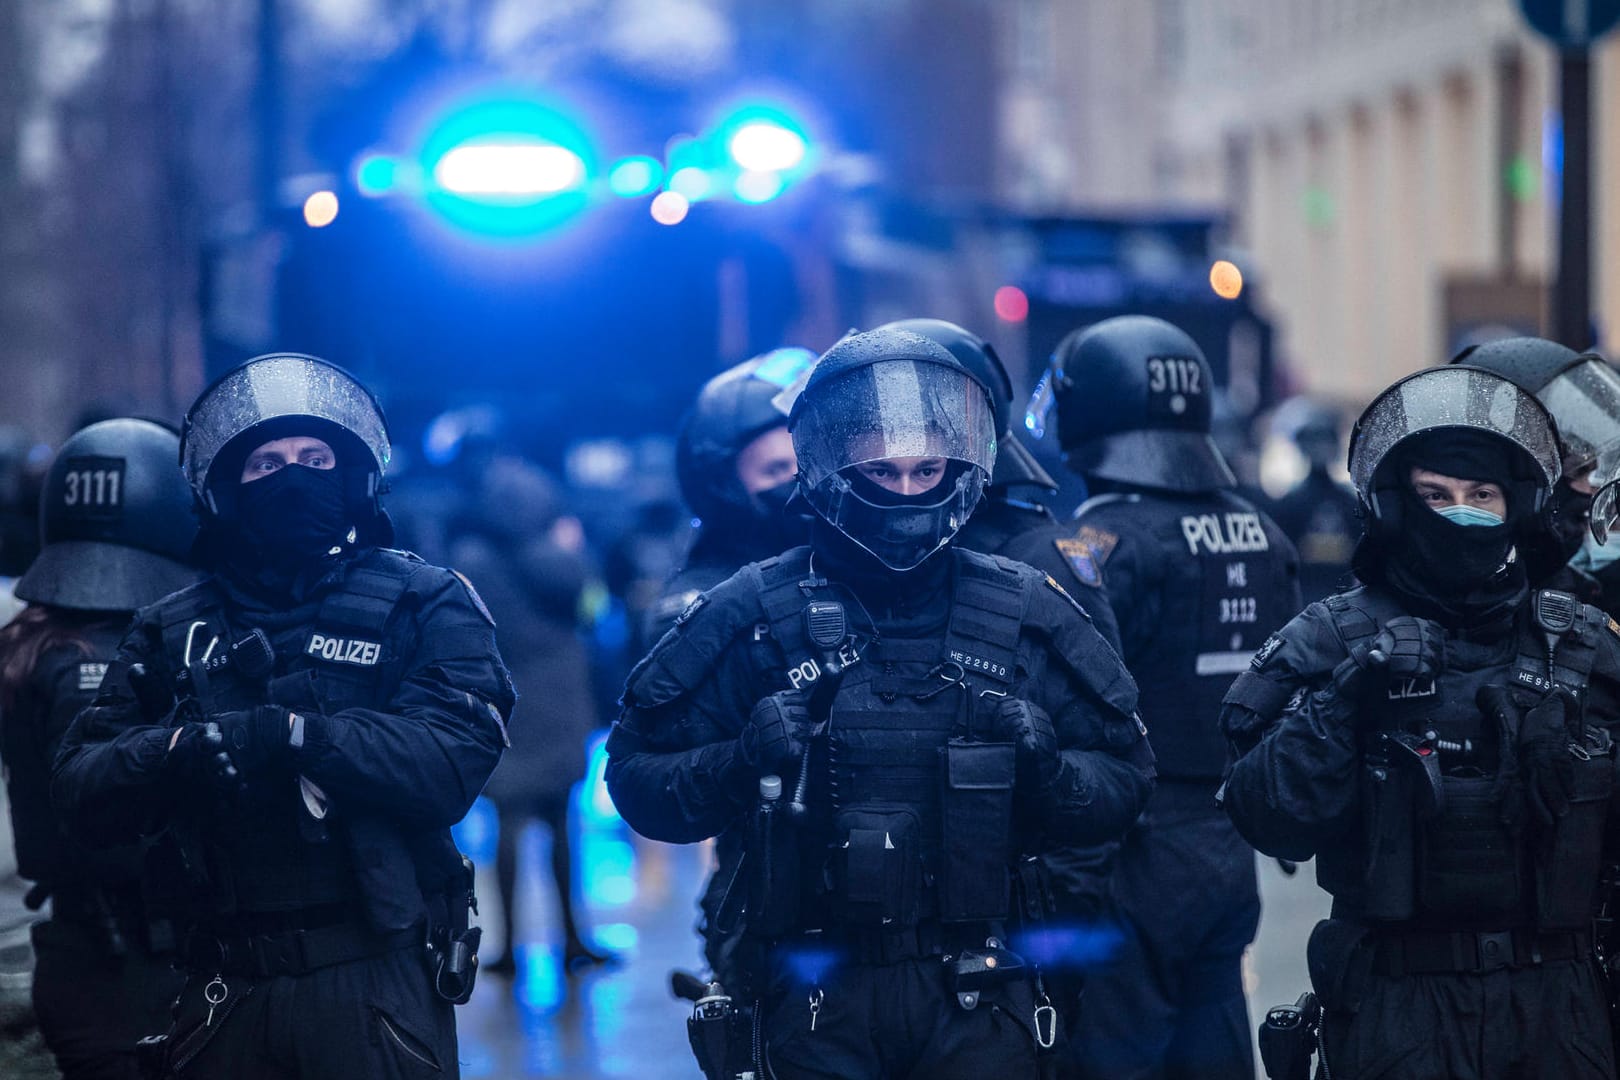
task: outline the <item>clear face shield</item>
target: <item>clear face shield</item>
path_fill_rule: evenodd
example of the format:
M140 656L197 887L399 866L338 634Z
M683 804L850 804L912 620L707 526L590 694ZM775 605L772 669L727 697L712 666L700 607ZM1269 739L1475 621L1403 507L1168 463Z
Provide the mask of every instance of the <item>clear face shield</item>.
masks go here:
M261 423L283 417L311 417L330 422L351 434L369 451L378 479L385 473L391 456L385 421L374 397L345 371L316 358L295 354L281 354L253 360L226 374L205 391L188 413L182 431L182 466L193 491L205 501L210 471L221 450L239 435Z
M974 508L994 467L997 446L991 403L983 388L960 368L938 362L900 359L880 361L842 374L815 388L813 399L802 400L792 430L802 490L817 513L894 571L910 570L949 542ZM874 466L881 461L893 464L896 475L915 468L926 474L937 459L939 480L932 487L914 493L885 488L880 478L892 470Z
M1454 365L1423 370L1394 384L1371 403L1356 424L1350 451L1350 479L1361 496L1376 509L1374 483L1379 467L1397 446L1421 432L1450 428L1473 429L1498 435L1524 451L1537 467L1536 487L1544 501L1561 475L1561 455L1547 410L1533 397L1505 378L1482 370Z
M1594 357L1563 372L1544 387L1536 396L1553 416L1565 450L1563 465L1566 475L1572 479L1578 478L1602 458L1613 460L1620 455L1620 376L1606 363Z

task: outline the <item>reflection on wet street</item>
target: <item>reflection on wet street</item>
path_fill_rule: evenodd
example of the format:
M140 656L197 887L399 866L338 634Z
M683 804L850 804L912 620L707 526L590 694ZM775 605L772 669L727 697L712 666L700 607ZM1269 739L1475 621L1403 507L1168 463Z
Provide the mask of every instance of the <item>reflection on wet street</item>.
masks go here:
M694 928L697 898L711 861L708 845L672 846L635 839L614 814L601 785L599 753L582 796L576 864L595 943L621 956L621 964L566 975L561 969L562 946L547 867L549 836L538 826L525 835L520 862L518 974L504 978L482 973L472 1000L458 1011L462 1073L467 1078L547 1077L562 1080L621 1077L649 1080L691 1080L698 1075L687 1044L684 1021L691 1007L673 998L668 987L671 967L699 970L701 959ZM1259 939L1245 965L1252 1014L1257 1019L1269 1005L1293 1001L1307 987L1304 950L1310 927L1327 912L1328 899L1314 884L1314 866L1307 863L1290 879L1270 859L1261 859L1260 876L1264 908ZM494 814L482 801L457 830L458 842L480 864L479 894L486 937L480 954L491 958L502 951L493 867Z
M601 756L596 753L577 816L576 869L584 899L584 925L597 946L618 955L621 963L567 974L562 969L562 941L548 866L550 838L542 827L532 827L524 837L519 864L517 975L503 977L481 972L472 1000L457 1011L463 1077L470 1078L544 1077L573 1080L602 1077L635 1077L639 1080L689 1080L698 1075L687 1044L684 1020L691 1006L673 998L668 987L671 967L700 968L701 956L695 931L696 901L710 865L709 845L669 846L635 838L613 812L601 782ZM503 951L494 868L495 812L482 799L456 831L459 844L479 865L478 893L485 936L480 955L492 958Z

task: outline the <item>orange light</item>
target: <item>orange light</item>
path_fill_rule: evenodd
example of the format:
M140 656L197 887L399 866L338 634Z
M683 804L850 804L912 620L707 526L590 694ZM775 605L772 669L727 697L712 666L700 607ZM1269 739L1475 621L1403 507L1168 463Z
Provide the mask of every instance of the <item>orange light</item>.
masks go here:
M1005 322L1022 322L1029 316L1029 300L1024 291L1017 286L1007 285L997 289L994 295L993 306L997 316Z
M303 216L307 225L313 228L320 228L330 225L338 215L339 203L335 193L328 190L322 190L313 193L307 197L303 205Z
M689 199L677 191L665 190L652 199L650 207L651 216L658 224L673 226L684 220L689 210Z
M1236 300L1242 292L1244 283L1241 271L1234 263L1226 260L1217 260L1211 267L1209 277L1211 288L1220 297L1227 300Z

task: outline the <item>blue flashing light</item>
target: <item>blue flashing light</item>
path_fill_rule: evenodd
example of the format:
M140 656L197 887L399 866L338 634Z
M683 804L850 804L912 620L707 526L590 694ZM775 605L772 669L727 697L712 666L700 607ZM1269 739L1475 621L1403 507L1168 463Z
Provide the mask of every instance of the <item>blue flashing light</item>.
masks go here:
M784 389L796 382L816 361L818 355L807 348L796 346L783 346L768 352L753 373L754 377L758 378Z
M636 949L639 943L639 933L635 927L626 923L611 923L596 926L593 935L596 943L603 947L616 953L628 953Z
M687 166L676 170L671 174L668 183L669 190L684 197L689 203L703 198L710 193L712 182L710 175L704 170L695 166Z
M488 798L480 796L463 819L452 827L452 836L458 848L479 864L491 863L494 858L497 836L497 813Z
M584 209L595 159L589 141L577 123L558 110L534 100L490 100L451 113L425 138L420 154L422 175L431 179L424 190L425 201L448 220L468 230L492 236L526 237L559 225Z
M608 185L613 194L625 198L633 198L649 194L658 189L663 177L663 166L654 158L639 155L624 158L617 162L609 172Z
M784 183L796 177L809 167L813 154L812 142L802 123L788 111L772 104L752 103L734 109L717 127L714 138L737 167L747 172L772 173L781 174Z
M761 204L769 201L781 194L785 187L785 182L780 172L744 170L737 177L733 185L733 190L740 201L750 204Z
M388 194L396 188L399 178L399 163L396 159L380 154L370 154L361 159L355 169L355 186L362 195L369 197L377 197Z

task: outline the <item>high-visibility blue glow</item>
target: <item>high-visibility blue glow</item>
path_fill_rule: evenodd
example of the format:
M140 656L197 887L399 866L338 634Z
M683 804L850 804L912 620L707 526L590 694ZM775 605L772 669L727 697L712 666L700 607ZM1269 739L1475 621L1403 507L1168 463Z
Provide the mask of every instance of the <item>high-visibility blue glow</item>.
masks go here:
M446 191L469 196L548 196L580 186L585 178L584 162L576 153L562 146L542 143L493 142L464 144L452 149L439 160L434 169L434 180Z
M635 949L639 942L639 934L634 926L624 923L611 923L596 926L593 935L596 943L600 946L616 953L625 953Z
M618 197L632 198L650 194L658 188L663 176L663 166L655 159L645 156L633 156L622 159L613 166L609 173L608 180L609 189Z
M584 827L614 826L623 822L609 794L605 779L605 773L608 757L606 750L606 732L597 732L587 743L587 765L585 777L582 782L579 807Z
M450 221L468 230L492 236L527 237L560 224L584 209L595 160L590 143L578 124L559 110L533 100L485 100L449 113L424 139L420 152L421 172L428 179L423 195L428 204Z
M363 195L370 197L382 196L392 191L398 183L399 163L393 158L379 154L371 154L362 158L356 166L355 175L356 188Z
M726 145L731 156L744 170L760 172L777 172L794 168L804 161L807 150L806 140L800 133L778 123L765 120L747 122L733 132Z
M733 190L740 201L752 204L760 204L775 198L784 190L785 182L780 173L745 170L738 175L733 185Z
M480 796L461 821L452 827L452 836L458 848L479 864L492 863L495 854L497 831L497 814L492 804L487 798Z
M677 170L671 174L668 184L668 190L684 197L689 203L700 199L709 194L712 184L709 174L704 170L695 166L688 166Z

